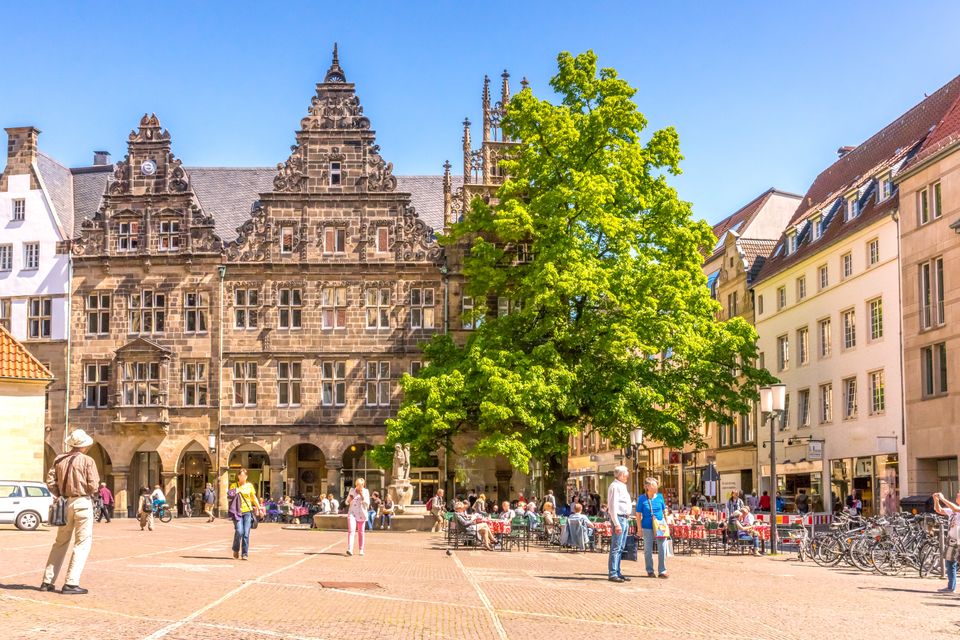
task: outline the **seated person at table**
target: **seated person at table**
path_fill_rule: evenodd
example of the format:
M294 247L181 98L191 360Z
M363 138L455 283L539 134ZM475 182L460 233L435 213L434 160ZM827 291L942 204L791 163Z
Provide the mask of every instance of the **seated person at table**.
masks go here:
M690 513L690 519L691 523L703 523L703 517L699 506L692 506Z
M759 532L756 526L756 519L750 511L749 507L743 506L737 513L736 519L732 521L737 531L740 540L752 539L753 543L753 555L759 554Z
M481 493L477 498L473 505L473 511L474 513L484 517L487 515L486 504L486 498L485 494Z
M553 504L549 502L545 502L543 506L542 514L544 529L547 534L553 534L555 530L557 522Z
M568 518L568 523L572 521L578 522L581 528L587 531L587 537L590 549L593 550L595 545L595 526L583 512L583 505L579 503L575 503L573 506L573 512Z
M532 529L537 529L540 525L540 519L536 512L536 505L532 502L526 503L526 510L523 515L528 521L529 527Z
M515 512L510 508L510 504L508 501L504 501L501 506L500 519L503 520L512 520L515 516Z
M466 503L459 501L455 503L454 512L454 516L459 526L476 536L483 544L484 548L492 551L494 539L493 534L490 528L486 523L475 520L475 516L472 516L466 513Z

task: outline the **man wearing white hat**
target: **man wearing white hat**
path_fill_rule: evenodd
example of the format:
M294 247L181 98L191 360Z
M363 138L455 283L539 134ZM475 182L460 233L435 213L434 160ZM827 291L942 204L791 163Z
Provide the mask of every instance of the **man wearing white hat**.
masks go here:
M65 443L70 452L57 457L47 475L46 484L55 496L67 497L66 525L58 528L56 539L50 551L40 591L55 591L54 582L64 561L71 539L74 541L74 548L61 594L86 594L87 590L79 586L80 576L91 548L94 518L94 505L91 496L97 491L100 480L95 461L85 453L93 443L93 439L80 428L70 434Z

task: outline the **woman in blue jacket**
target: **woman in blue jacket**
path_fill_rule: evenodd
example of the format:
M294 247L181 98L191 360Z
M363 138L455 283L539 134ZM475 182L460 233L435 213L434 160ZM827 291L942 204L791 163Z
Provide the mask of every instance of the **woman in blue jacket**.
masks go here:
M636 518L642 531L644 543L644 553L647 576L654 577L653 556L653 548L655 540L654 524L653 519L664 520L665 501L658 491L659 481L654 478L647 478L644 483L645 492L638 497L636 508ZM668 578L665 560L665 550L664 539L657 541L658 559L658 578Z

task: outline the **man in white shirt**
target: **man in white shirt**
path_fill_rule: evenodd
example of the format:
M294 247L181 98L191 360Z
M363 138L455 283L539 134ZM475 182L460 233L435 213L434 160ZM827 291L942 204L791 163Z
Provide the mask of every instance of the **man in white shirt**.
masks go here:
M330 514L330 500L325 496L321 500L320 504L321 514Z
M612 535L610 552L608 564L608 580L619 583L630 581L627 577L623 576L620 568L621 558L628 531L628 518L632 511L633 505L626 483L630 473L627 468L621 465L614 468L614 475L615 479L608 488L607 499L607 504L614 530Z

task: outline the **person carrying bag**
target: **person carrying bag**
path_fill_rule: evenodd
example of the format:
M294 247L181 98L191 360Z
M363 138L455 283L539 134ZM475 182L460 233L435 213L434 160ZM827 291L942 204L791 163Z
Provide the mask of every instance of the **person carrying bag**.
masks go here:
M636 506L636 518L643 535L646 571L648 577L654 577L653 554L654 540L657 542L658 559L657 576L664 579L668 577L665 558L670 534L669 526L666 521L664 512L666 507L663 497L658 491L659 481L655 478L647 478L644 483L645 493L638 498Z

